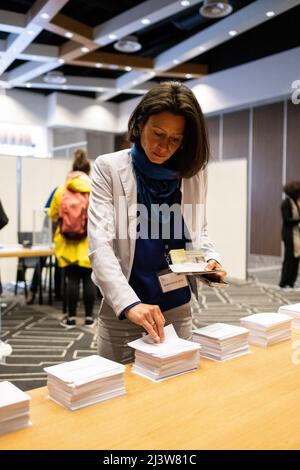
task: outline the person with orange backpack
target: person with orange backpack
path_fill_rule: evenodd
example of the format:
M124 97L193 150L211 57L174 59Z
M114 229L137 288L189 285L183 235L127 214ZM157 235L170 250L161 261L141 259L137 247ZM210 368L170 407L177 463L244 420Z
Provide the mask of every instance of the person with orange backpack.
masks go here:
M83 298L85 310L85 326L94 326L93 312L96 290L91 278L91 267L88 255L87 226L87 217L89 201L89 195L91 190L89 177L90 167L90 163L85 152L81 149L76 150L72 170L67 177L66 184L57 188L52 200L49 211L49 215L55 223L57 221L57 228L54 236L55 254L59 266L65 269L67 281L67 298L68 312L67 317L62 320L61 324L67 328L72 328L76 326L76 315L80 289L80 282L82 279L83 287Z

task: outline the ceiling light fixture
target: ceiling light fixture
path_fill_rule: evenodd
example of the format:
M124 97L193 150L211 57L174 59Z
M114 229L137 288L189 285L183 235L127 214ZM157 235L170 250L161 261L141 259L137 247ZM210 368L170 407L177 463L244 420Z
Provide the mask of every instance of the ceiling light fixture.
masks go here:
M67 80L63 73L59 71L51 71L44 75L43 79L45 83L60 85L64 84Z
M273 11L267 11L266 14L267 18L268 16L269 18L274 16L275 14L275 12Z
M65 32L64 34L64 38L65 37L69 39L71 39L74 35L74 33L67 31L69 32Z
M95 66L96 68L100 68L104 65L101 63L96 63Z
M131 53L139 51L142 47L142 46L138 41L137 37L135 36L126 36L115 43L114 46L115 49L121 52L127 53Z
M205 0L203 5L200 9L199 12L203 17L214 18L218 18L223 17L229 15L232 11L232 7L228 2L228 0L219 1L211 0Z
M152 21L148 18L143 18L142 20L141 18L141 23L145 25L149 25L151 22Z
M231 30L227 33L232 37L233 37L237 35L238 34L236 30Z
M83 53L88 53L90 50L88 47L84 46L80 48L80 51Z
M180 2L181 6L186 7L190 5L190 1L188 0L183 0Z

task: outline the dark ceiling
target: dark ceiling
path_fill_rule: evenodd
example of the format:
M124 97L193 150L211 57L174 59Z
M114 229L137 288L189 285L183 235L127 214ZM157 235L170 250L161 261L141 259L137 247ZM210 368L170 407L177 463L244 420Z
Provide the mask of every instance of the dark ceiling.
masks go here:
M204 64L208 66L208 73L213 73L219 71L296 47L300 45L299 27L300 23L300 6L297 6L255 27L192 59L188 63L197 64ZM145 58L154 58L171 47L223 19L214 20L202 17L199 13L199 7L202 1L196 5L182 10L178 13L142 29L135 34L142 45L142 49L133 55ZM59 13L91 27L95 27L136 6L142 4L145 0L103 0L69 0ZM98 68L74 65L66 63L55 69L61 71L67 76L106 78L115 79L127 73L123 70L111 70L107 68ZM69 42L67 38L44 29L35 39L33 44L45 44L59 47ZM0 0L0 9L26 14L35 2L34 0ZM255 2L250 0L230 0L234 13L244 7ZM120 102L136 96L125 92L111 98L111 102ZM26 62L18 58L7 68L6 72L13 70ZM99 52L116 53L113 44L98 49ZM94 92L82 91L70 91L74 94L85 96L96 96ZM34 88L32 91L48 94L54 90ZM0 32L0 39L5 40L9 34L5 32ZM155 77L155 81L160 81L161 77ZM67 89L60 92L70 93Z

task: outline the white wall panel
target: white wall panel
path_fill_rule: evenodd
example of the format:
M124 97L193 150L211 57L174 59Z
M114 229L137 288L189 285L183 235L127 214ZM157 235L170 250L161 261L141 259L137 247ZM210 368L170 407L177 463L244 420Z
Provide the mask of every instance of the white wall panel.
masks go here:
M52 190L59 185L64 183L67 174L71 167L71 161L60 159L49 159L23 158L22 163L21 202L21 231L33 231L33 211L36 209L42 209L44 206Z
M209 165L207 213L209 236L214 243L217 250L221 255L223 264L227 272L229 277L242 280L246 279L247 233L247 164L246 160L233 160L229 161L215 162Z
M16 169L16 157L10 156L0 156L0 198L6 213L8 214L9 222L0 232L0 244L8 244L17 243L17 192ZM0 258L0 263L1 279L3 283L15 280L16 272L17 260L13 258Z

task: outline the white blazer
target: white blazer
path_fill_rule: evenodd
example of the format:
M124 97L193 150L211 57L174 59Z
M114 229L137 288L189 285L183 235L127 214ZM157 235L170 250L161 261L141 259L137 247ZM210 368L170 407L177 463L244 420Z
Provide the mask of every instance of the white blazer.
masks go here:
M128 306L140 300L128 282L132 268L135 250L137 219L137 188L129 149L113 153L99 156L94 163L92 174L92 190L90 196L88 228L89 256L93 271L92 278L95 284L99 287L106 302L114 311L118 315ZM207 170L205 169L193 177L182 179L182 198L181 207L184 220L192 240L192 248L197 249L202 249L206 259L214 259L220 262L220 258L207 234L205 213L207 186Z

